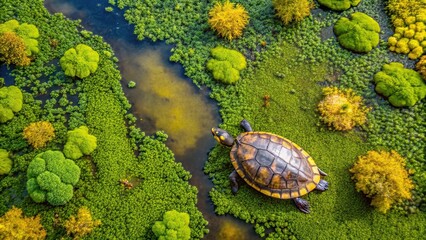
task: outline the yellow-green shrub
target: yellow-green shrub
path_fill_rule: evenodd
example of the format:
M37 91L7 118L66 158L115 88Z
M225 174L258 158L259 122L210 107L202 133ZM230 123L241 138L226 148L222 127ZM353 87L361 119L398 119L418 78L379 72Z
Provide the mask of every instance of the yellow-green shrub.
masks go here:
M217 32L220 36L230 40L240 37L249 20L249 16L247 12L244 7L240 4L234 4L228 0L223 3L217 2L214 6L209 12L209 17L208 22L212 29Z
M214 79L218 80L226 84L230 84L234 83L239 80L240 76L240 71L246 68L246 60L243 54L235 50L229 49L219 46L212 49L211 52L213 58L207 62L207 69L212 71Z
M298 22L302 20L306 17L310 15L310 11L314 8L314 5L312 1L308 0L273 0L273 5L275 9L276 13L277 16L282 20L284 24L288 24L293 21Z
M22 210L13 206L5 215L0 218L0 239L5 240L41 240L46 238L46 232L40 222L40 216L32 217L22 217Z
M409 179L407 170L405 168L405 161L397 152L393 150L389 152L383 151L369 151L366 155L358 157L358 160L350 170L350 172L354 174L352 178L355 180L357 190L362 192L372 199L371 205L377 208L381 212L385 213L390 209L392 205L403 200L411 198L411 191L414 186L411 180Z
M47 142L51 140L55 137L53 125L49 122L45 121L38 121L40 122L36 122L32 123L24 129L23 133L23 137L27 140L28 143L36 149L43 147L47 144Z
M424 52L423 47L426 47L426 42L424 45L422 42L426 36L426 29L425 25L426 17L426 1L408 0L388 0L388 9L391 15L392 21L395 28L395 34L388 39L389 50L399 53L408 54L409 59L416 59L423 55ZM420 47L410 44L409 48L405 47L406 46L400 47L396 46L395 39L400 39L402 36L411 40L415 40L419 42Z
M5 32L10 32L14 33L21 38L25 45L25 51L27 56L33 56L33 54L35 54L39 52L38 43L37 38L39 38L39 32L36 26L34 25L25 23L21 24L16 20L12 19L2 24L0 24L0 34L7 33Z
M7 64L14 64L18 66L26 66L30 64L30 59L26 53L26 47L24 41L18 36L13 32L6 32L1 34L0 35L0 61L4 61Z
M101 224L101 220L93 220L92 216L88 208L84 206L78 210L78 212L77 217L73 216L69 217L71 218L65 222L64 226L66 229L67 234L74 237L74 239L79 239L87 235L92 232L94 228L95 228Z
M363 104L362 97L358 96L350 89L344 90L340 90L335 87L327 87L323 89L324 98L318 105L318 109L321 115L320 117L322 121L323 121L330 126L332 126L337 130L349 130L358 125L363 125L366 121L366 114L371 110Z
M0 175L6 174L9 173L12 167L12 161L9 156L9 152L4 149L0 149Z
M80 126L80 127L70 131L69 130L67 134L68 138L63 151L66 157L74 160L79 158L86 154L86 155L92 153L96 149L97 145L97 140L95 136L89 134L87 126Z
M0 123L2 123L6 122L10 120L14 117L14 113L15 113L19 112L22 108L23 102L23 96L21 91L18 87L14 86L10 86L8 87L1 87L0 90Z

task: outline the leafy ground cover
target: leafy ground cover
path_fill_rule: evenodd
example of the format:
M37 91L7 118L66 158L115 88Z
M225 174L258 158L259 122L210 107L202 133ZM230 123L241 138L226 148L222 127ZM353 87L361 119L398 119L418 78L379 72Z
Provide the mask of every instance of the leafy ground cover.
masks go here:
M306 149L329 176L330 189L323 193L311 193L305 198L311 203L312 213L308 215L300 214L292 202L268 198L244 185L234 197L229 188L228 175L233 169L229 159L229 149L219 146L212 150L205 171L212 177L215 187L210 193L218 214L230 214L253 224L259 234L274 239L391 239L421 239L426 232L425 195L426 191L425 156L425 99L410 108L394 108L374 91L373 77L386 62L399 61L410 67L414 63L388 51L385 41L392 33L383 0L364 0L357 6L342 12L314 10L314 14L298 24L284 26L275 15L271 1L233 1L242 4L249 13L250 21L241 38L230 42L217 36L208 26L208 13L215 2L188 0L151 0L147 1L109 0L110 3L126 10L125 18L134 25L139 39L165 40L175 46L170 60L182 63L188 76L198 85L206 85L212 89L211 97L218 101L223 121L221 126L235 135L241 131L237 123L243 118L248 119L256 130L273 132L287 137ZM134 118L126 113L130 106L122 92L119 82L120 77L109 46L100 38L80 29L78 21L67 21L61 14L49 15L39 1L18 1L0 0L0 23L12 19L36 25L40 31L39 46L40 52L29 67L13 69L14 84L22 89L24 96L23 108L11 121L0 125L0 148L13 153L13 167L10 174L0 177L0 215L4 214L14 205L22 208L27 215L40 215L49 238L55 239L65 235L64 222L83 205L89 207L94 217L103 221L88 238L120 238L135 239L154 237L150 227L162 217L163 213L173 209L190 214L191 237L201 238L206 224L196 206L196 189L186 184L190 174L173 161L173 155L160 140L165 140L163 133L149 138L137 129L126 127L126 123L133 124ZM53 207L32 202L25 190L25 173L30 160L45 149L60 150L66 142L67 132L84 124L98 140L98 146L91 156L76 161L82 172L71 201L64 207ZM415 186L413 199L397 206L385 215L374 210L369 199L356 192L349 170L358 156L372 149L397 150L407 161L407 166L415 171L412 176ZM315 109L321 98L323 86L351 88L366 99L367 106L372 107L367 125L355 131L344 133L332 131L322 124ZM376 20L382 29L380 45L365 55L354 54L341 48L332 34L334 23L342 16L347 17L354 12L364 12ZM241 72L241 79L233 87L217 83L206 69L211 49L219 45L244 53L249 68ZM77 43L87 44L100 54L98 71L81 81L66 77L58 64L60 57ZM32 122L46 120L53 124L56 137L43 149L33 150L22 137L22 130ZM135 179L134 187L128 190L118 183L125 178ZM138 150L139 156L134 156L134 150Z
M215 187L211 194L218 214L230 214L253 224L260 235L272 238L327 239L410 238L414 239L424 234L426 189L424 161L425 137L425 100L421 101L411 108L395 108L374 91L373 77L385 63L398 60L410 68L414 65L403 56L388 52L386 40L393 33L385 9L386 0L366 0L346 11L340 12L313 10L314 15L297 24L285 26L276 18L270 1L233 1L243 5L250 15L249 25L245 29L242 37L231 42L217 37L207 24L207 12L214 4L202 1L134 1L118 0L111 3L126 11L125 16L129 22L135 24L135 33L141 39L164 40L175 45L170 60L182 63L188 76L198 85L203 84L212 88L212 97L218 101L223 122L221 126L235 135L241 131L237 124L243 117L252 122L255 129L277 133L287 137L305 148L329 175L330 189L322 194L310 193L307 198L312 204L313 214L306 216L297 212L291 202L269 199L245 185L235 197L230 192L228 178L233 169L229 161L229 149L218 146L212 150L205 170L212 177ZM395 206L388 215L380 214L370 206L370 199L356 192L348 169L353 165L357 156L374 149L397 150L407 161L407 165L413 172L412 178L416 184L412 200ZM366 100L366 104L373 109L368 116L368 124L352 132L340 133L332 131L320 123L315 108L320 99L323 86L333 86L352 89ZM340 47L332 32L333 26L340 17L346 17L355 12L363 12L377 21L381 28L379 45L367 54L354 54ZM218 45L237 50L243 53L248 61L248 70L242 72L242 79L233 86L227 86L215 83L204 67L209 57L209 50Z
M40 214L41 222L46 230L48 239L58 239L66 236L65 221L81 207L86 206L96 219L101 219L102 223L86 238L99 239L113 238L134 239L146 239L154 236L151 227L166 211L175 209L190 214L191 237L202 238L206 222L196 207L196 188L188 184L190 174L174 161L173 153L163 144L164 136L144 137L144 134L133 127L134 118L127 114L130 106L121 89L120 76L111 48L101 37L93 35L81 28L78 21L67 20L62 14L50 15L44 7L42 1L17 1L1 0L0 5L0 23L12 19L36 25L40 31L39 46L40 50L35 59L28 67L17 67L9 66L13 81L6 81L6 85L15 85L22 89L24 102L22 110L15 114L14 118L8 122L0 125L0 147L12 153L13 165L10 174L0 176L0 216L14 206L22 208L25 215L33 216ZM75 160L81 171L80 179L74 190L74 196L65 206L55 207L33 202L26 191L26 170L30 162L36 155L49 149L61 151L67 140L67 132L83 125L87 126L91 134L97 137L97 148L91 155ZM65 76L58 62L67 50L79 43L90 46L101 55L97 72L82 80ZM25 127L35 121L49 121L54 127L56 137L43 148L34 150L21 135ZM128 189L120 184L121 179L130 179L133 183L133 189Z

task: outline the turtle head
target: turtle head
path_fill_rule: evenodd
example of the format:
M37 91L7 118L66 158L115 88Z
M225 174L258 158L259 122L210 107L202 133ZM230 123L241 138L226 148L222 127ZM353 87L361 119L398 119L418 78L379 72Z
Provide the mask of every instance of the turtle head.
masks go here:
M211 132L214 137L220 144L231 147L234 143L234 138L226 131L222 129L218 128L212 128Z

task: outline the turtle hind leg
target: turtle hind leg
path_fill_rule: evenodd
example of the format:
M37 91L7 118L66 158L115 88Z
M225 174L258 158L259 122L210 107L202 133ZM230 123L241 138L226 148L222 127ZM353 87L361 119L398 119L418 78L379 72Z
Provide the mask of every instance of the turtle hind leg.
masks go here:
M231 183L231 189L233 194L235 195L237 192L239 188L238 183L237 181L239 177L238 173L234 170L229 176L229 179Z
M244 119L240 122L240 126L246 131L244 132L253 132L253 130L249 122L245 119Z
M308 213L310 213L310 206L308 201L301 198L297 198L293 199L293 200L300 211L307 214Z
M317 190L324 191L328 189L328 182L324 180L321 179L317 185L316 188Z

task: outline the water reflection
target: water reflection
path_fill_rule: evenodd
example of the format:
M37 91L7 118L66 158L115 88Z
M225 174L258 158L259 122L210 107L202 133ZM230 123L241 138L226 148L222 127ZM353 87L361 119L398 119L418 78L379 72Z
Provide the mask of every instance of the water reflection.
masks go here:
M179 72L179 66L170 65L164 55L169 55L170 48L166 46L157 46L156 48L152 48L140 50L134 49L121 49L121 54L127 56L120 62L125 83L131 80L137 83L134 89L126 90L128 97L133 105L133 112L141 121L141 129L163 130L168 134L170 141L167 143L177 156L183 156L187 151L195 148L206 137L204 133L218 122L214 112L218 110L213 103L207 101L206 97L200 97L200 91L188 83Z

